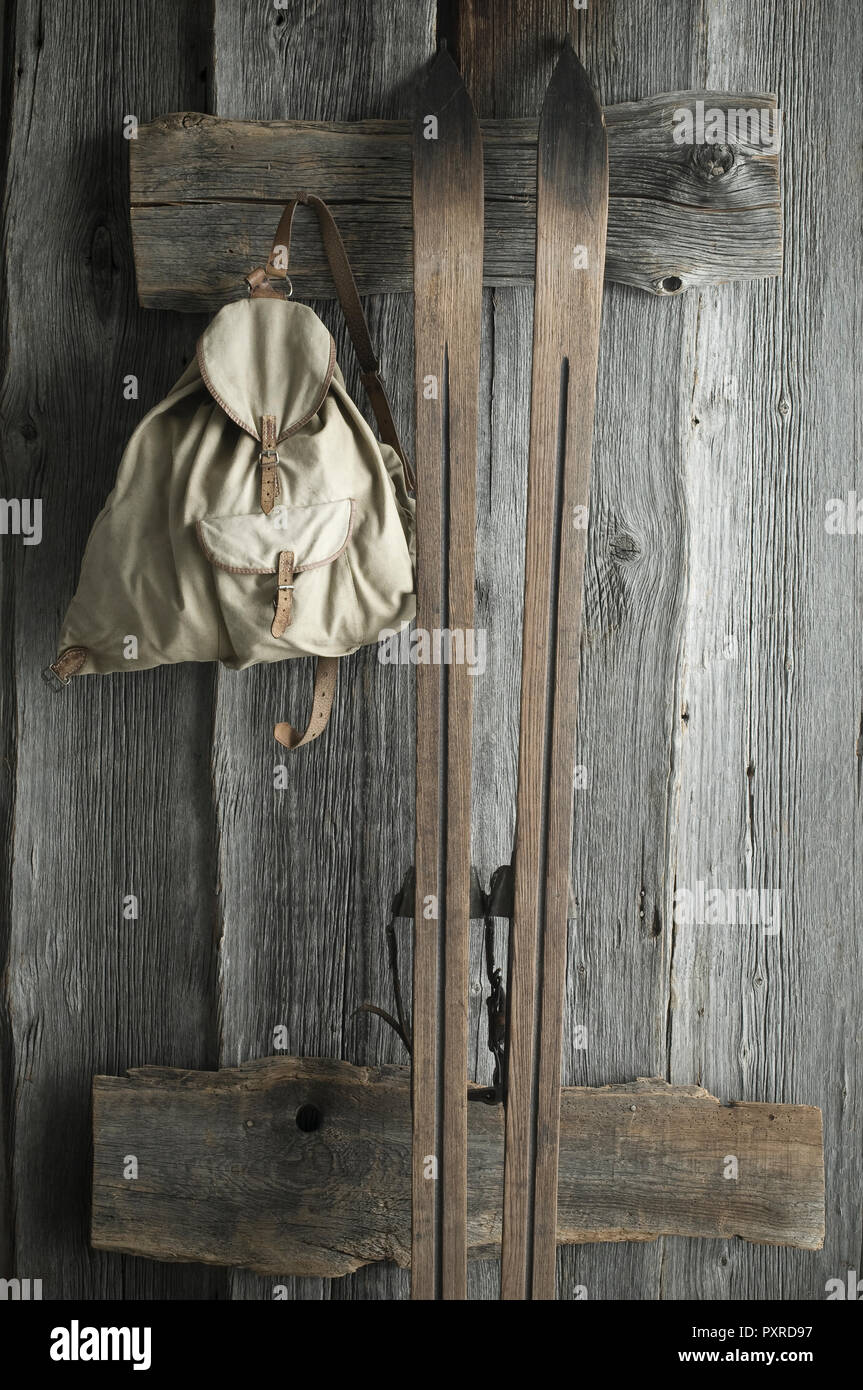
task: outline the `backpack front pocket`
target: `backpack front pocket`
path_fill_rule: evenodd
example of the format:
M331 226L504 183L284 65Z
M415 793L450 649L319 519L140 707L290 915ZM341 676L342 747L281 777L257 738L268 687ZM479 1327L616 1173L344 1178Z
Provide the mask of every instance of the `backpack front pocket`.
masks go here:
M355 519L356 501L347 498L308 506L278 506L268 515L261 512L238 516L207 516L196 523L199 544L213 567L216 595L234 655L225 662L234 667L304 655L343 655L356 650L361 641L361 620L348 552Z

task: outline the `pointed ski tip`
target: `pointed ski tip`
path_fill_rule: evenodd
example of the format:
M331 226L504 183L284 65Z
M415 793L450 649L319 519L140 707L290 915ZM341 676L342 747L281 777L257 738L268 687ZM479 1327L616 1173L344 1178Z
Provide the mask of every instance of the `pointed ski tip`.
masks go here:
M428 63L418 85L416 101L417 106L433 111L438 110L449 101L463 95L469 101L461 73L446 39L442 35L435 52Z
M429 80L440 82L447 79L461 83L461 75L452 55L445 37L440 37L436 51L432 58L427 71Z
M568 33L566 37L546 91L545 104L550 107L560 101L575 103L582 113L580 119L585 120L592 114L604 126L604 114L593 84L573 45L572 36Z
M589 79L586 71L579 58L573 43L572 36L568 32L560 52L552 78L552 82L559 71L563 71L577 74L579 78L589 83Z

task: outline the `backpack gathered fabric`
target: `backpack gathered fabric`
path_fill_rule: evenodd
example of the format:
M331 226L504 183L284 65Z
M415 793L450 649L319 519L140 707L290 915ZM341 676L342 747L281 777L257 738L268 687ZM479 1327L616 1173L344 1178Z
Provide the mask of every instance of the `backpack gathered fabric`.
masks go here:
M335 690L338 659L409 623L415 612L413 478L394 425L344 246L326 204L309 195L289 202L281 218L269 262L248 276L249 298L223 306L198 341L197 356L165 399L144 418L126 446L113 492L92 528L77 589L62 626L58 658L45 674L52 683L66 685L74 675L134 670L179 662L219 660L232 669L309 655L317 658L312 716L304 733L285 722L275 726L275 738L288 749L307 744L327 727ZM273 287L271 280L286 280L291 226L297 202L309 203L317 214L337 291L383 442L379 442L344 387L332 336L314 312Z

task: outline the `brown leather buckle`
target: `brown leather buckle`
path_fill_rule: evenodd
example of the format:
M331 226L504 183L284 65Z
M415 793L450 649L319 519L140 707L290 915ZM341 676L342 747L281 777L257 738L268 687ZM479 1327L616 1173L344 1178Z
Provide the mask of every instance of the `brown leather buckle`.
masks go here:
M295 584L279 584L276 591L287 590L295 590ZM273 600L273 606L274 612L278 610L279 599L278 594Z
M41 672L42 679L53 693L58 693L67 687L71 682L72 676L63 677L55 670L53 666L49 665L44 668Z

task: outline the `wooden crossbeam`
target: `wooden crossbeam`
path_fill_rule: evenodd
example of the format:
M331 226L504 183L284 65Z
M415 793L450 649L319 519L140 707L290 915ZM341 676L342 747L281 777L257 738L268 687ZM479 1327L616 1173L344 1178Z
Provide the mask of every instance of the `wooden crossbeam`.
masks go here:
M412 291L411 140L409 122L366 121L352 124L229 121L189 111L165 116L141 128L130 146L130 205L139 299L142 305L198 312L213 309L241 295L249 266L262 263L270 247L275 206L303 188L333 203L361 293ZM766 95L680 92L607 108L610 191L606 278L666 296L705 283L779 275L782 264L778 153L762 144L676 144L674 112L702 100L709 109L775 112L775 98ZM499 287L533 282L537 120L481 121L485 164L484 283ZM313 218L300 218L294 231L292 276L298 297L333 296L333 287Z
M407 1268L411 1249L411 1118L408 1067L361 1068L337 1060L264 1058L218 1073L146 1067L119 1077L95 1077L93 1091L94 1141L92 1240L95 1247L155 1258L247 1267L271 1275L342 1276L367 1263L390 1259ZM824 1237L824 1184L821 1113L816 1107L754 1103L724 1105L700 1087L672 1087L657 1078L620 1086L562 1089L558 1244L655 1239L661 1235L731 1238L818 1250ZM468 1238L470 1258L489 1258L499 1251L503 1178L503 1112L479 1101L469 1106Z

